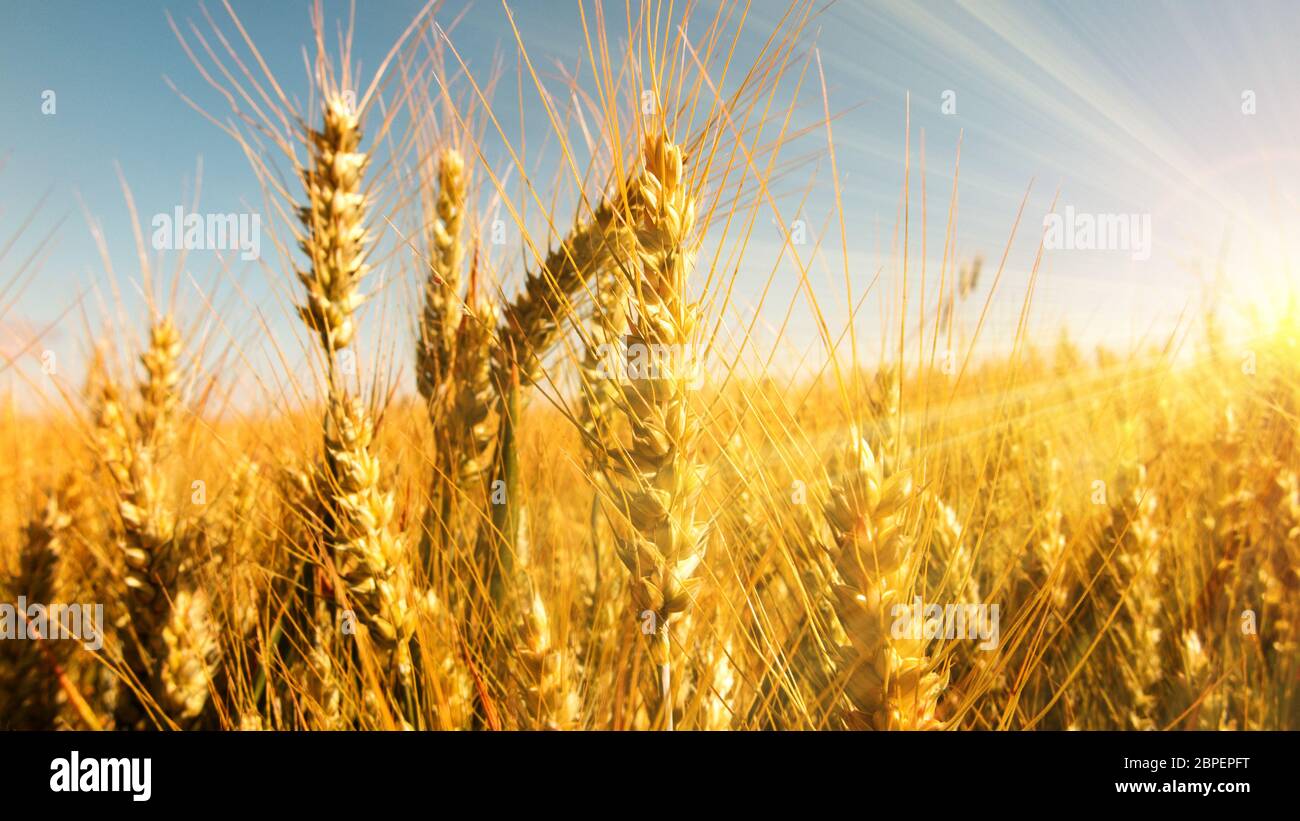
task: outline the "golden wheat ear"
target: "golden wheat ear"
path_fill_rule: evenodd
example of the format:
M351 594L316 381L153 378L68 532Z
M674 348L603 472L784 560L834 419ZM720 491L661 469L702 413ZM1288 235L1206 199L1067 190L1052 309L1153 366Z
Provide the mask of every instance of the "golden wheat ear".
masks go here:
M452 472L460 497L471 504L468 513L457 522L468 544L484 515L482 509L500 427L500 411L497 387L492 381L492 363L498 344L497 333L499 314L496 304L484 294L479 281L479 269L476 263L471 269L469 289L466 296L465 316L457 335L457 357L455 365L455 397L448 422L454 434L454 462Z
M438 416L439 395L452 386L452 372L458 332L462 324L461 272L464 256L463 230L466 204L465 163L459 152L449 148L440 154L438 162L438 192L434 208L435 214L428 242L430 249L429 270L424 289L424 304L418 325L416 365L416 384L419 393L431 407L431 413Z
M354 599L360 604L360 613L400 679L409 682L412 672L411 644L419 612L410 559L404 538L392 532L393 495L379 489L380 460L371 453L373 425L367 412L359 400L335 395L330 402L327 450L336 485L334 498L336 519L332 536L340 567L340 573Z
M369 198L362 184L370 156L359 149L362 137L360 119L346 99L332 95L323 103L323 124L320 130L309 130L306 135L311 163L302 172L308 202L299 209L299 218L307 234L303 246L311 264L297 275L306 290L305 301L297 307L300 317L319 338L322 349L331 360L333 354L349 345L356 331L353 315L363 300L358 287L369 269L366 260L371 237L365 223Z
M581 717L581 703L575 683L576 660L565 644L564 637L549 616L535 577L537 570L532 564L530 553L530 533L526 519L521 525L516 559L514 589L519 601L510 668L515 686L512 702L521 727L532 729L577 729Z
M148 344L140 359L144 374L139 386L140 399L132 427L112 382L102 385L97 424L101 458L114 482L120 528L116 536L122 548L128 621L122 656L128 672L143 690L143 696L132 689L119 695L114 717L118 727L146 728L158 718L182 726L193 726L207 705L218 654L216 628L200 578L204 549L187 532L179 537L168 469L171 447L176 436L180 397L182 337L171 316L162 316L151 325Z
M547 254L539 270L528 274L522 292L505 308L500 333L501 343L494 372L494 382L507 385L512 369L518 368L521 384L534 384L542 377L541 360L562 336L565 322L572 316L574 300L587 282L617 260L627 259L634 244L624 216L614 202L606 200L598 207L589 219L577 224L559 246Z
M461 269L465 256L462 237L466 203L465 163L460 154L449 148L440 154L435 218L430 243L432 254L423 310L418 325L416 361L418 390L428 406L435 451L429 515L421 548L422 563L430 568L430 547L445 532L459 560L476 543L479 526L485 517L486 491L500 425L498 386L492 382L492 363L497 351L498 309L481 285L478 253L473 255L467 292L461 297Z
M71 651L66 641L24 641L0 641L0 711L6 729L43 730L55 727L60 710L55 665L64 666ZM25 525L17 573L8 580L5 588L33 603L52 604L60 600L57 583L60 558L64 550L65 537L72 523L72 517L63 510L57 495L50 495Z
M1128 720L1133 730L1156 729L1156 689L1163 680L1161 645L1164 606L1162 601L1160 576L1161 560L1160 538L1155 517L1158 503L1156 494L1148 483L1146 466L1138 464L1120 485L1122 489L1121 512L1127 524L1123 532L1122 546L1116 559L1121 584L1130 615L1124 631L1129 653L1118 665L1128 696Z
M824 512L834 537L833 551L840 582L835 588L834 607L850 643L841 649L841 668L845 676L845 695L853 708L844 716L850 727L880 730L941 728L941 723L935 716L939 698L947 684L947 675L927 654L928 640L921 636L893 634L893 605L905 604L914 579L918 556L905 522L906 507L914 503L911 477L905 472L887 476L867 444L856 436L851 442Z
M355 313L361 302L360 285L367 272L372 239L366 225L369 198L363 180L370 156L361 150L361 121L348 99L330 94L323 102L323 127L306 132L311 164L302 172L308 200L299 213L306 232L303 246L311 265L298 273L307 295L298 313L318 338L327 363L328 390L325 426L325 475L321 484L327 512L326 539L339 565L339 572L392 673L399 681L409 684L413 669L411 647L418 610L410 558L404 538L393 533L394 498L380 488L381 465L372 448L373 422L364 404L346 392L338 373L335 354L351 345L356 329Z
M615 531L617 553L631 575L631 603L641 617L652 624L652 657L661 674L660 691L666 726L673 726L670 621L689 607L707 540L707 527L695 514L703 484L703 468L696 448L701 427L692 406L694 383L690 369L698 308L689 302L686 292L696 207L685 180L682 151L660 134L647 136L643 151L644 170L629 193L636 242L634 300L629 321L629 339L655 353L654 373L634 374L623 387L619 399L631 431L629 446L587 436L603 505Z

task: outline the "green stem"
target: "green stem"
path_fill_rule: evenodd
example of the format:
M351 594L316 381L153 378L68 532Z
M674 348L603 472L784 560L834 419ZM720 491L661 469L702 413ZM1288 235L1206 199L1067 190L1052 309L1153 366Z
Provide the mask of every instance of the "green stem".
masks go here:
M516 374L504 395L504 412L500 437L500 479L504 484L504 501L498 505L493 498L493 521L497 534L495 555L489 566L489 591L495 612L499 615L504 601L506 582L513 574L517 544L520 514L518 451L516 430L520 387ZM496 487L491 491L495 498Z

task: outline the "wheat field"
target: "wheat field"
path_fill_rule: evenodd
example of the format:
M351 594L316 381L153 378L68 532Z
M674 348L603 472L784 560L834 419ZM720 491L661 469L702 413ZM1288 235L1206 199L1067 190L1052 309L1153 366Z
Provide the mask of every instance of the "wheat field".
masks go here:
M383 63L363 69L351 56L351 20L305 20L306 85L273 76L230 6L172 26L195 71L171 80L180 106L238 144L263 188L263 276L282 304L250 306L232 285L221 307L188 286L183 263L151 253L136 215L139 267L116 271L102 311L73 310L89 365L75 374L42 370L39 339L0 360L11 396L0 412L0 583L3 601L103 603L102 647L57 640L0 641L0 726L19 729L819 730L1300 729L1300 452L1300 305L1229 339L1209 299L1173 332L1127 348L1085 346L1034 321L1034 291L998 290L1006 255L943 249L943 267L918 274L901 251L882 272L850 269L848 248L861 239L834 208L813 245L784 232L775 259L752 239L809 179L838 203L835 106L813 48L817 6L796 1L760 48L736 50L745 6L635 4L614 37L599 5L585 5L572 75L529 61L526 33L507 34L525 57L486 76L470 71L456 48L455 11L433 4L416 16ZM514 72L555 126L548 135L515 133L494 85ZM20 251L46 242L10 222L4 215L15 240L0 247L0 290L33 274ZM1019 317L1002 345L989 345L984 318L995 304ZM759 315L739 309L737 289L766 294L776 281L786 284ZM261 311L292 315L296 336L272 339ZM924 161L909 155L906 200L923 190ZM928 208L955 212L956 193L930 191ZM500 226L520 239L516 257L492 244ZM794 311L810 317L806 340L786 327ZM834 282L833 302L808 283ZM213 88L222 109L196 100Z

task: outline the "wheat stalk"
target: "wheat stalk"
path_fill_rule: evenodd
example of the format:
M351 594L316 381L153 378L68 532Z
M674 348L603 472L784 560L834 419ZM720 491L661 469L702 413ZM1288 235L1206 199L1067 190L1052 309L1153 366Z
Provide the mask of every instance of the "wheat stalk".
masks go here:
M551 620L539 589L531 555L531 534L526 515L521 524L516 556L514 588L517 597L519 614L514 627L514 657L509 671L515 682L514 705L521 725L529 729L576 729L580 717L581 705L575 681L575 659L566 646L565 637Z
M1262 599L1275 615L1271 622L1272 651L1281 659L1295 659L1298 646L1300 622L1300 479L1293 470L1284 470L1276 477L1275 481L1280 497L1278 506L1278 539L1259 571L1263 588Z
M365 221L368 197L361 185L370 156L358 149L362 138L359 117L341 96L332 95L323 102L323 128L306 131L311 162L301 171L309 201L299 209L299 217L307 232L301 244L311 263L309 267L296 273L306 290L306 301L297 308L302 319L318 336L323 350L330 359L333 380L333 354L349 345L356 331L353 314L365 298L357 290L369 267L366 261L370 236Z
M1155 522L1157 497L1148 483L1146 466L1138 464L1121 505L1127 518L1126 539L1117 560L1123 583L1127 585L1126 597L1131 618L1126 625L1128 660L1120 669L1131 700L1129 719L1133 729L1155 729L1154 717L1155 699L1153 691L1163 678L1161 658L1161 587L1160 534Z
M732 662L733 646L731 639L713 642L709 649L699 661L697 672L697 683L702 703L699 725L702 730L724 730L732 728L735 717L734 703L739 676Z
M1063 515L1060 505L1061 499L1060 475L1061 471L1060 461L1048 449L1043 453L1046 474L1043 484L1042 497L1039 501L1039 518L1042 527L1041 534L1034 543L1034 549L1043 577L1047 580L1050 606L1058 619L1064 618L1069 600L1071 578L1066 550L1066 537L1062 527Z
M494 302L482 293L477 265L471 270L469 289L466 294L465 317L459 328L456 341L457 353L454 370L455 378L455 396L450 415L456 436L454 476L462 492L482 491L485 478L491 469L500 420L497 384L493 383L492 363L497 344L497 331L499 312ZM464 524L472 527L475 519Z
M164 504L165 480L156 465L151 443L164 439L170 420L164 409L174 407L151 382L177 384L170 376L179 353L177 346L179 338L169 320L165 319L152 328L150 349L141 357L146 369L146 382L141 391L144 402L155 406L138 412L133 432L127 427L125 410L111 381L103 385L99 407L98 430L102 457L117 485L118 512L122 525L120 543L125 561L125 577L130 633L125 649L126 665L135 679L150 688L155 681L155 649L168 611L164 590L175 581L174 557L170 551L175 525L171 510ZM143 721L142 707L132 692L118 703L117 724L136 725Z
M1196 629L1188 629L1183 632L1178 646L1180 670L1173 679L1175 695L1174 705L1186 715L1180 725L1190 729L1222 730L1231 728L1224 718L1228 710L1228 700L1221 683L1215 681L1216 670L1209 653Z
M49 663L63 664L69 655L66 641L45 641L56 625L50 623L40 641L0 641L0 719L7 729L45 730L53 727L59 710L55 680ZM60 560L65 548L65 536L72 523L71 516L62 509L57 495L50 495L38 513L26 525L18 572L6 586L17 595L26 597L28 602L47 606L58 601L57 573ZM27 618L25 612L17 618Z
M417 390L433 408L440 392L452 386L451 378L457 338L463 315L460 290L464 249L462 237L466 202L466 185L464 159L454 148L441 152L438 163L438 192L435 205L435 217L430 233L429 275L425 286L423 311L420 318L416 362Z
M378 458L371 453L373 425L361 401L336 395L330 399L326 445L331 474L337 483L333 497L337 518L332 536L339 559L341 576L362 605L362 614L381 646L388 650L395 670L405 680L412 670L410 645L419 611L404 539L392 533L393 497L379 488L380 467Z
M333 626L328 617L316 618L312 626L309 649L298 668L297 680L304 682L305 707L312 715L318 728L329 730L346 729L342 692L338 669L333 654L337 649Z
M599 468L594 477L602 486L601 499L614 528L617 554L632 576L630 590L634 608L653 625L652 658L663 674L661 687L668 727L672 725L669 621L689 607L695 572L706 549L707 527L695 517L704 472L696 453L699 424L690 405L693 393L692 355L699 309L687 301L686 289L691 262L689 245L695 217L695 201L687 189L682 151L660 133L647 136L643 148L644 171L629 195L636 245L635 315L629 319L629 338L654 353L654 373L635 374L624 387L621 403L630 424L630 447L610 447L599 438L587 440Z
M532 729L574 729L581 713L578 693L570 684L572 659L555 641L554 630L541 597L531 584L523 588L528 598L521 608L521 618L517 630L516 677L520 684L519 702L521 715L526 726Z
M919 495L923 509L932 527L932 551L929 576L934 590L944 590L956 601L978 603L982 601L980 584L976 574L976 564L958 514L932 489Z
M198 718L205 707L218 651L214 625L207 604L207 594L198 589L199 554L190 538L178 538L176 519L170 504L170 484L161 465L174 438L179 397L181 335L169 315L152 323L148 346L139 358L144 370L133 433L128 429L124 410L112 382L106 382L101 391L97 428L102 457L116 483L131 639L123 652L128 670L149 692L170 719L185 722ZM148 709L132 694L118 702L117 719L120 726L142 726Z
M625 220L612 200L602 202L588 220L578 223L558 247L548 253L539 270L528 274L523 289L505 309L499 334L501 342L495 364L494 382L499 385L509 384L509 374L517 367L521 384L533 384L541 378L541 359L561 335L562 323L571 311L572 301L586 282L614 261L625 258L631 243Z
M311 162L302 172L309 202L298 211L307 233L302 245L312 264L297 274L308 292L299 316L316 332L329 363L329 395L326 413L326 497L331 503L330 544L337 553L343 579L362 604L362 614L399 677L405 681L411 674L410 643L417 613L409 560L403 540L392 533L393 498L380 489L380 463L372 451L373 424L362 402L346 394L337 377L333 355L351 344L356 328L354 313L364 298L359 294L360 282L368 271L369 233L366 227L367 196L362 183L369 156L360 150L361 134L360 119L341 95L328 95L323 104L324 122L321 130L307 130Z
M947 677L926 654L928 641L922 636L893 636L893 605L906 603L912 586L918 554L905 527L904 513L914 494L910 474L899 471L887 477L867 443L854 435L844 457L843 471L833 488L824 512L833 534L835 567L842 582L835 587L834 606L851 644L841 648L841 669L846 679L845 692L853 708L848 717L849 726L877 730L938 728L942 724L934 717L938 700L947 683Z
M618 380L611 376L612 360L627 326L626 306L627 292L624 276L612 265L601 270L596 279L595 303L579 369L582 388L578 418L579 425L586 438L605 438L611 435L612 417L617 408L619 393Z
M171 599L166 623L161 627L160 655L157 688L171 717L180 720L190 720L199 717L207 703L210 684L214 675L219 648L208 592L199 587L178 589Z
M166 555L175 534L174 514L166 503L168 487L165 475L158 466L173 436L177 398L175 392L179 379L180 335L170 317L165 317L151 326L149 345L140 358L146 374L140 386L141 403L135 418L135 440L119 452L127 465L127 481L122 484L119 511L127 537L127 584L141 605L149 605L139 611L145 625L152 626L152 605L158 603L156 582L165 587L174 577L174 557ZM112 416L112 400L105 396L104 414Z
M165 586L174 579L174 557L167 554L175 533L175 517L166 502L167 482L157 463L172 438L176 401L175 390L179 380L180 335L170 317L164 317L151 327L149 346L140 357L146 373L140 387L141 403L135 418L134 440L126 428L123 408L111 383L105 386L101 404L100 428L105 460L120 489L119 513L125 533L126 583L136 603L132 616L149 635L154 635L159 604L157 584Z
M246 635L254 628L258 614L258 603L263 594L262 574L257 555L257 532L255 527L260 493L263 488L260 464L242 455L231 474L232 495L229 504L219 508L217 521L212 528L222 545L220 557L225 566L222 582L226 592L223 620L240 636Z

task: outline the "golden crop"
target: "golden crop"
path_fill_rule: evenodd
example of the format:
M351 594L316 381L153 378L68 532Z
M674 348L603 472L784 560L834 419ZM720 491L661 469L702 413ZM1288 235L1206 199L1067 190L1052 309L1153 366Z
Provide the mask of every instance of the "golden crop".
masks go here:
M1001 729L1300 728L1300 463L1298 317L1254 338L1248 369L1215 330L1124 353L1036 343L1022 328L1009 352L987 355L953 314L974 303L978 266L931 273L932 316L910 306L881 330L862 312L836 327L808 288L793 297L816 317L820 364L767 372L760 331L736 319L728 298L740 277L757 293L776 261L747 254L753 223L778 207L771 189L791 168L786 143L822 132L834 157L829 122L791 125L809 70L801 39L813 11L800 1L752 62L728 65L738 22L719 12L690 45L647 4L624 51L604 40L599 19L579 35L594 89L584 103L592 142L562 141L553 173L578 206L562 209L493 110L490 86L465 69L449 38L423 13L373 78L358 78L347 51L331 57L319 15L309 103L299 105L268 77L208 71L236 109L213 119L244 146L264 186L284 264L279 272L313 368L267 387L258 411L218 414L205 401L228 374L210 368L196 333L211 306L161 297L143 270L149 312L140 326L90 340L98 350L138 351L129 363L98 355L82 388L30 380L43 410L0 414L0 579L5 601L104 603L103 648L56 640L0 641L0 725L19 728L428 729ZM488 201L524 239L521 266L493 257L479 209ZM486 130L502 139L528 184L515 187L482 152ZM647 369L623 372L603 366L621 342L654 352ZM787 240L781 254L798 279L817 269L816 252ZM374 311L383 268L400 269L410 287ZM192 52L195 60L232 61L242 41L235 36ZM362 334L398 349L392 361L358 354ZM869 362L858 342L879 332L891 341ZM386 389L404 362L415 390ZM872 279L853 270L849 303ZM2 632L27 615L0 612ZM525 58L519 76L542 83ZM938 354L960 345L954 368Z

